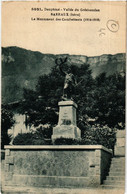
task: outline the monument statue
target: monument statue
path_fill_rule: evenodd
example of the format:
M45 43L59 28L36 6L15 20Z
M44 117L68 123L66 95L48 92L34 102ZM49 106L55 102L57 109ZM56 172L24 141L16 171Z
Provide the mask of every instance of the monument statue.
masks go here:
M62 99L65 100L72 100L72 94L74 93L75 87L77 84L76 80L74 76L71 71L71 69L69 66L68 69L65 71L62 66L62 65L66 63L67 59L67 56L65 59L59 58L55 60L55 63L58 65L61 72L63 76L65 76L64 86L63 90L63 94Z
M55 139L57 139L62 137L63 138L81 139L81 132L77 125L76 113L77 105L72 99L72 95L74 92L75 86L77 86L78 85L73 74L71 72L71 68L69 68L65 71L62 66L67 60L67 56L65 59L59 58L60 59L56 59L55 63L58 65L61 72L65 77L62 100L64 100L59 102L58 101L59 109L59 115L58 124L54 127L53 128L52 140L54 143Z

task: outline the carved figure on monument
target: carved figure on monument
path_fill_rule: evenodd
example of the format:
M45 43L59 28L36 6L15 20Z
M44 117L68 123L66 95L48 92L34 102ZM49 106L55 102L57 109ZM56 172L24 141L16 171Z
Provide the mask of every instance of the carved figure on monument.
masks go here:
M58 65L61 72L65 77L63 92L63 97L62 97L64 101L61 101L58 103L59 107L59 116L58 123L53 129L52 141L54 142L54 140L62 137L65 138L80 139L81 137L81 132L79 128L77 127L76 114L77 105L72 99L72 95L74 92L75 87L80 84L82 80L77 84L76 80L74 76L71 72L71 68L68 68L68 70L64 71L62 66L67 60L67 56L65 59L59 58L55 60L55 63Z
M67 56L65 59L59 58L55 60L55 63L58 65L61 72L63 76L65 76L64 86L63 90L63 94L62 99L65 100L72 100L72 94L74 93L75 87L77 84L76 80L74 76L71 71L71 68L70 67L65 71L62 66L64 64L67 62Z

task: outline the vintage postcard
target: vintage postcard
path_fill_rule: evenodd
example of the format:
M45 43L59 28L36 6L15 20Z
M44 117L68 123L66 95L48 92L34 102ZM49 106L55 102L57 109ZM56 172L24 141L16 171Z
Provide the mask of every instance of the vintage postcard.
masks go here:
M125 87L126 65L126 1L12 1L2 1L1 6L1 82L1 175L1 193L8 193L78 193L82 194L87 193L114 193L125 194L125 138L126 134L125 127Z

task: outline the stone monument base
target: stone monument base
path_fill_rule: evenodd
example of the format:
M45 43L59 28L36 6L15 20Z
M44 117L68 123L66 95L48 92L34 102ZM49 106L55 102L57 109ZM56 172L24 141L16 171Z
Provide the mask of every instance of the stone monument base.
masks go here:
M57 126L53 128L53 133L52 138L53 142L54 140L62 137L65 138L80 139L81 135L80 129L76 126L72 125L67 125L69 126L65 125L60 125L62 126L58 125Z
M76 113L77 105L74 101L70 100L66 101L62 101L58 103L59 107L59 116L58 125L55 127L53 129L52 141L54 141L54 140L62 137L65 138L80 139L81 135L81 131L80 130L77 126L76 119Z

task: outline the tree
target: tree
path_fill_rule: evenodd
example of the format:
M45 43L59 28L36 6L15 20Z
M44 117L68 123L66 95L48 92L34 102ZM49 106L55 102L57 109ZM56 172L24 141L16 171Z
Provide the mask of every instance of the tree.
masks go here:
M124 128L125 120L125 78L118 74L116 74L106 77L106 75L105 73L101 73L96 79L96 87L94 93L94 98L96 103L94 105L94 111L95 109L94 116L98 118L97 119L96 122L104 125L106 124L110 127L120 127L119 124L121 123Z
M6 106L2 105L1 112L1 147L3 150L4 146L4 145L8 145L10 143L11 139L11 138L8 134L8 129L10 129L13 125L15 121L14 121L13 117L13 113L9 110L8 109Z
M91 74L91 71L88 64L84 64L79 67L72 65L70 67L72 72L76 79L79 84L75 89L74 94L71 96L78 105L77 114L77 120L78 126L82 131L86 130L87 125L99 124L105 126L103 125L107 125L110 127L119 127L120 123L124 128L125 120L125 78L118 74L115 74L110 76L106 76L106 73L103 73L94 79ZM63 93L64 77L60 72L59 67L58 69L56 65L52 70L50 74L41 76L39 78L35 91L24 89L24 98L25 100L22 105L22 111L25 113L27 110L28 119L28 123L33 124L37 127L41 124L50 124L52 127L57 124L58 120L58 103L61 99L62 93Z
M27 114L29 117L28 122L32 124L37 127L41 124L49 124L53 126L58 123L58 103L61 99L62 93L63 92L64 78L61 73L59 69L56 65L52 70L50 74L46 75L40 76L35 91L27 90L29 89L24 89L24 98L25 100L22 104L22 111L24 114L27 110ZM79 84L77 88L75 88L75 92L72 96L72 97L77 104L78 102L79 108L79 118L83 102L87 101L86 100L86 95L88 95L88 91L92 90L94 83L93 79L91 75L91 70L89 69L89 65L84 64L80 67L79 67L72 65L70 68L76 79ZM82 81L81 83L79 82Z

